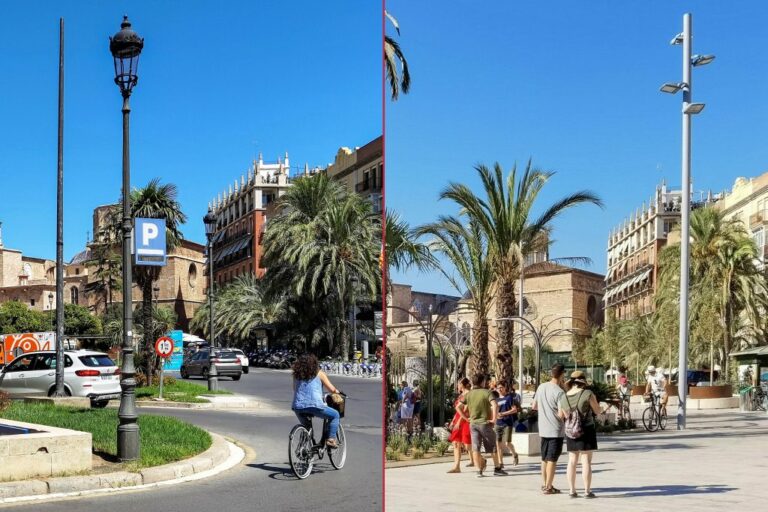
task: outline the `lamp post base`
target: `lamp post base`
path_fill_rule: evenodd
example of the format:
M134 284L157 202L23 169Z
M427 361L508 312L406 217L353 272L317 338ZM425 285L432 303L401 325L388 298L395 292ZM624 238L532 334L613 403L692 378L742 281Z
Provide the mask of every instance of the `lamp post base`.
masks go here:
M120 461L131 461L138 460L140 457L139 428L136 422L118 426L118 457Z
M217 369L215 364L211 364L208 376L208 391L218 391L218 374Z

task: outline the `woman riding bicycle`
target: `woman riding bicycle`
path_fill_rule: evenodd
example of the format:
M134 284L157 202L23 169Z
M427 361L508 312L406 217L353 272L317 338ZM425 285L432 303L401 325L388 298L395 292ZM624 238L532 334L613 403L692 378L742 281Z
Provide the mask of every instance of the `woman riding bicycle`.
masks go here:
M336 448L337 444L336 436L339 424L340 416L338 411L326 405L323 398L323 386L333 393L340 393L330 381L325 373L319 369L318 359L312 354L303 354L297 358L292 367L294 383L294 396L292 404L292 408L301 423L310 429L311 423L309 416L314 416L329 420L325 423L326 429L323 435L329 447Z

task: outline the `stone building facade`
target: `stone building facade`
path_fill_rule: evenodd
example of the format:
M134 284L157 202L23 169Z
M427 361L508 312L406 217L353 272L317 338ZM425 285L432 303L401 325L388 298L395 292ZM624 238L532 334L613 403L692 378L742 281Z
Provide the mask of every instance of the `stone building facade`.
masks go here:
M724 212L726 217L739 220L755 242L758 249L758 256L761 262L765 265L767 251L766 238L766 226L768 226L768 172L754 178L748 178L740 177L736 179L731 190L723 193L721 200L716 203L717 208Z
M275 212L274 203L290 187L290 160L287 152L284 159L279 157L276 163L265 163L261 154L248 171L247 176L243 175L210 203L209 208L217 217L217 227L213 237L214 275L215 282L220 286L248 273L261 277L266 271L261 262L263 254L263 238L268 220ZM305 174L310 174L309 168L305 165Z
M604 292L603 275L548 262L530 264L525 270L524 292L525 318L547 338L546 350L558 354L570 354L572 350L573 335L570 330L583 337L589 336L591 326L603 324L602 296ZM437 326L436 330L446 339L469 343L475 314L471 309L469 299L411 292L408 285L393 285L390 303L408 310L405 304L409 296L413 301L431 297L433 302L438 302L437 297L445 297L454 301L444 303L443 310L433 314L433 323ZM399 311L395 314L390 307L387 324L388 346L393 350L405 350L409 355L424 355L426 350L424 335L415 320L416 308L410 317ZM495 319L495 302L491 302L489 315L490 353L495 354L498 335L498 323ZM523 337L525 346L533 346L532 334L525 331ZM516 292L520 301L520 287L516 286Z
M203 245L185 240L168 255L166 266L161 267L159 279L155 282L156 304L170 306L178 315L177 328L188 331L189 323L198 307L206 301L204 271L205 258ZM0 243L0 302L16 300L26 303L30 308L42 311L56 308L56 265L54 260L24 256L21 251L7 248ZM102 293L91 291L90 285L97 280L93 272L91 247L87 247L64 264L64 303L78 304L89 308L96 313L103 313L107 301ZM96 207L93 214L94 233L98 233L106 220L108 211L113 205ZM142 302L142 292L136 285L132 287L132 301L136 306ZM111 294L111 301L117 303L122 301L121 293L114 290Z
M383 137L380 136L366 144L353 150L345 147L339 149L332 164L327 167L326 172L330 178L342 182L346 188L359 194L371 202L375 212L382 212L383 168Z

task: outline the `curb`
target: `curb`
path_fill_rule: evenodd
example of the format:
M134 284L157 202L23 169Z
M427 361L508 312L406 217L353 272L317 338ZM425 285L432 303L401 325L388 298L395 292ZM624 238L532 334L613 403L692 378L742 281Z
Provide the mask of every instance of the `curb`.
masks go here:
M218 434L210 433L212 438L212 446L203 453L191 458L165 465L144 469L136 473L121 471L108 474L61 477L0 483L0 504L18 503L22 502L63 498L119 491L133 491L205 478L222 472L233 467L242 461L245 456L244 450Z

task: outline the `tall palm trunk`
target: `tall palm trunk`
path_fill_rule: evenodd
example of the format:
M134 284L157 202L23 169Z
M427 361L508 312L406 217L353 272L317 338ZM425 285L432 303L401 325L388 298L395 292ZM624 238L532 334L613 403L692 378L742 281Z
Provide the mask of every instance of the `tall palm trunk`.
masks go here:
M505 382L509 387L514 377L514 371L512 361L512 357L514 353L514 339L515 323L508 320L498 322L498 340L496 348L496 356L504 354L504 363L500 365L500 372L497 376L497 382ZM515 293L515 280L508 275L504 275L499 278L497 295L496 312L497 318L510 318L518 315Z
M155 358L154 351L154 342L152 334L152 295L153 281L150 278L143 283L142 290L143 332L144 330L145 359L146 369L147 385L151 385L154 371L154 362Z
M470 360L470 367L469 372L471 380L476 375L487 375L489 368L489 355L488 342L489 338L488 327L488 323L485 315L478 314L473 325L474 334L472 338L472 354Z

